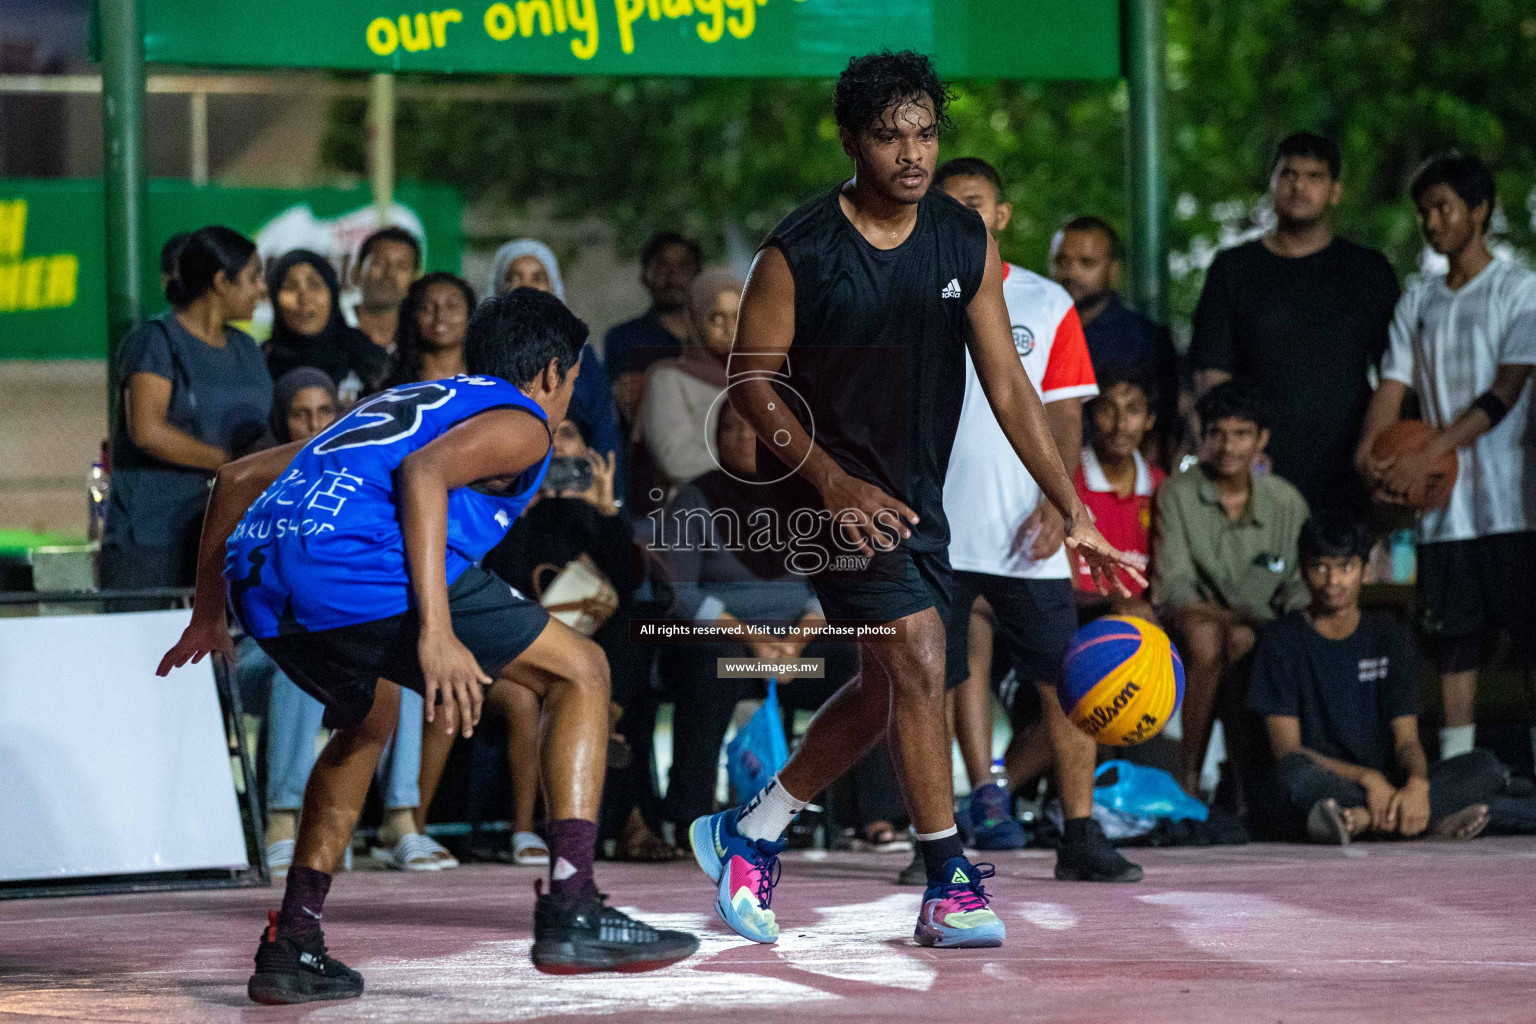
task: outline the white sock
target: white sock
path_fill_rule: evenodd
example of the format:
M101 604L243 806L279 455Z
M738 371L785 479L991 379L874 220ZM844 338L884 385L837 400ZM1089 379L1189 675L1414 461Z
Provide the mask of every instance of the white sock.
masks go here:
M737 821L737 830L744 837L755 840L777 841L795 816L808 805L809 801L797 799L787 791L776 774L762 791L744 808Z
M1439 732L1441 760L1447 760L1455 756L1473 751L1475 743L1475 725L1441 728Z

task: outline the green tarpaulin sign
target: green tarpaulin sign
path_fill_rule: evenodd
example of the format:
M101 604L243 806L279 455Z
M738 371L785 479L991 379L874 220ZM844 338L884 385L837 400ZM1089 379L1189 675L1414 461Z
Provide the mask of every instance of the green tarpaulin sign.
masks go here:
M956 78L1111 79L1120 77L1120 0L457 0L234 0L142 0L147 61L179 65L274 66L388 71L624 75L817 77L837 75L850 56L886 47L915 49L934 55L943 74Z
M0 359L104 358L107 354L103 202L100 182L93 179L41 180L0 179ZM222 222L256 239L266 256L300 246L329 255L342 272L361 239L378 223L367 189L280 189L196 187L184 182L159 180L149 183L147 242L151 245L148 266L156 268L158 249L171 234ZM427 268L459 271L462 246L461 196L448 186L399 185L392 219L425 238ZM149 275L143 299L146 310L155 311L165 306L157 275Z

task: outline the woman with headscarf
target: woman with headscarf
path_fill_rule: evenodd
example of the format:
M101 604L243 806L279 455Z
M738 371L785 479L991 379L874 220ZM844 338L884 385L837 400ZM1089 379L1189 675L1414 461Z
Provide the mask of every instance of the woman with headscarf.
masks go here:
M347 325L341 311L339 278L328 260L313 251L298 249L285 254L268 265L267 286L274 312L272 334L264 347L268 368L275 380L298 366L311 366L323 370L335 382L342 408L351 406L359 396L373 389L381 379L387 366L388 354L358 329Z
M453 273L435 272L422 276L410 286L401 305L397 326L394 351L383 386L387 388L425 380L437 380L465 373L464 345L469 319L476 307L476 296L468 282Z
M622 504L627 476L625 471L626 453L621 451L618 415L606 370L596 352L589 343L583 347L578 375L568 414L586 424L591 434L591 446L602 455L613 453L618 461L618 493ZM494 253L486 296L503 294L517 287L529 287L551 293L568 304L558 261L549 246L535 239L521 238L504 244Z
M726 268L711 268L701 273L692 286L689 302L693 334L680 357L659 362L648 371L638 423L646 447L670 491L718 467L707 440L715 435L719 398L726 388L727 363L734 339L743 280Z

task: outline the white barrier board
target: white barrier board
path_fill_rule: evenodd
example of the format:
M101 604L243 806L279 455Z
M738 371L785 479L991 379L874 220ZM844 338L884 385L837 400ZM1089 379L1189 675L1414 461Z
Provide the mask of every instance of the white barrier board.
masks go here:
M0 619L0 880L58 880L76 877L249 866L211 661L178 669L162 680L153 673L162 655L177 640L190 619L190 610Z

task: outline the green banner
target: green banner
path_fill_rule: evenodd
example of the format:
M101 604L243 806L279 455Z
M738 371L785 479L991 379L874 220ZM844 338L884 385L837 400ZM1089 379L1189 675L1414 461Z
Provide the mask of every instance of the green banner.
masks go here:
M106 332L103 203L100 183L93 179L40 180L0 179L0 359L105 358ZM183 181L157 180L150 182L147 267L157 268L159 248L170 235L214 223L227 225L255 238L267 258L297 246L314 249L330 257L345 277L358 244L378 224L367 189L282 189L195 187ZM459 271L462 246L461 196L448 186L399 185L391 219L425 239L427 268ZM165 306L157 275L150 275L143 298L146 310L155 311Z
M403 0L280 0L142 0L148 61L167 64L268 67L273 66L388 71L737 77L822 77L836 75L852 55L888 48L912 48L935 56L942 74L952 77L1030 79L1112 79L1120 76L1120 0L493 0L474 0L457 6L412 4Z

